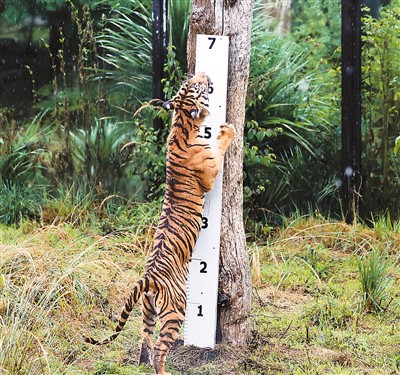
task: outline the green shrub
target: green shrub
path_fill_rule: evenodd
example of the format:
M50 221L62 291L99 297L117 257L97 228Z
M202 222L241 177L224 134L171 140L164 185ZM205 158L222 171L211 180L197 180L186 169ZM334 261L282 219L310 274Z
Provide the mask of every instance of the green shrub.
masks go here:
M302 46L305 50L309 51L307 66L308 70L313 70L316 68L322 71L330 70L332 67L338 67L340 63L340 45L341 23L341 2L336 0L292 0L291 25L291 33Z
M51 133L49 128L43 129L42 123L44 122L47 111L43 111L36 116L25 126L18 129L16 124L13 120L10 124L5 124L5 130L0 135L0 180L11 185L16 184L33 184L39 182L44 183L46 180L43 173L49 154L47 147L47 143Z
M316 71L309 72L306 68L309 54L297 43L289 38L282 38L266 32L261 27L255 27L251 52L251 67L246 111L244 177L246 205L256 211L256 216L260 217L260 211L278 211L285 214L297 209L308 211L310 206L324 207L326 212L330 209L333 201L337 201L336 173L335 159L339 164L338 145L340 138L336 125L339 114L335 90L329 93L329 87L333 87L337 74L333 69L326 71L322 74Z
M48 200L48 195L46 187L38 185L11 184L5 182L0 179L0 223L11 224L18 224L24 219L41 219L42 205Z
M105 117L104 119L95 119L94 123L88 130L82 129L77 129L70 133L70 144L75 177L81 177L90 187L99 189L99 197L115 192L135 194L140 189L140 185L130 173L131 154L131 150L137 142L134 139L134 125L130 122L124 122L114 121Z
M363 49L362 53L363 65L362 69L363 79L363 130L364 150L363 173L363 203L366 212L373 212L377 213L389 210L393 217L398 217L400 213L399 191L400 187L400 165L392 150L400 131L399 119L400 97L400 82L399 78L400 64L400 57L398 53L400 46L400 0L393 0L391 5L383 8L379 20L368 16L364 18L363 37Z

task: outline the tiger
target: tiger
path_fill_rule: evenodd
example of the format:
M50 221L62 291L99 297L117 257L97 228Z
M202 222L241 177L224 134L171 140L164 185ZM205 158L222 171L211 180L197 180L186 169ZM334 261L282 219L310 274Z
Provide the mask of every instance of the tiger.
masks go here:
M86 342L95 345L109 344L117 337L123 328L135 304L141 299L142 325L142 340L139 363L149 365L153 362L155 373L159 375L169 375L165 371L166 357L177 338L185 316L187 295L186 288L189 264L202 224L202 216L205 194L212 189L222 164L225 153L235 136L234 125L225 123L220 126L216 147L211 147L209 139L201 135L201 127L209 113L209 95L213 90L211 79L202 71L186 80L171 100L161 103L166 110L173 110L172 123L167 142L166 165L166 183L164 199L158 225L155 233L153 247L146 264L144 274L134 286L121 314L113 335L101 341L85 337ZM154 346L152 340L157 320L161 323L159 336Z

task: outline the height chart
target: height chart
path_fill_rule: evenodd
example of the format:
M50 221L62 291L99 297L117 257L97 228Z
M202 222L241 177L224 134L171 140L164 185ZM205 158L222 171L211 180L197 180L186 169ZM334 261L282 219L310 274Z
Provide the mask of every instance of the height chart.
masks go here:
M214 347L216 330L217 314L218 282L222 193L222 168L212 191L206 194L203 216L203 223L199 238L196 245L190 265L187 286L187 304L184 333L185 345L194 345L200 347ZM202 129L203 136L210 139L211 146L216 147L216 140L220 127L226 120L226 109L228 66L229 36L203 35L197 35L196 54L196 72L203 72L210 77L213 84L213 89L209 96L210 107L209 108L210 114L206 119Z

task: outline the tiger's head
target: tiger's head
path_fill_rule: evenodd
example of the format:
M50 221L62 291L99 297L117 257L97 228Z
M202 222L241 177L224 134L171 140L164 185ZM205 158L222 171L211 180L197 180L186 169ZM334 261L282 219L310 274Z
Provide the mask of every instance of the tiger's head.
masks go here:
M171 100L163 103L163 107L168 110L173 109L182 111L189 117L196 119L202 119L209 115L208 109L209 105L208 95L213 91L212 83L209 77L200 71L183 83L178 92Z

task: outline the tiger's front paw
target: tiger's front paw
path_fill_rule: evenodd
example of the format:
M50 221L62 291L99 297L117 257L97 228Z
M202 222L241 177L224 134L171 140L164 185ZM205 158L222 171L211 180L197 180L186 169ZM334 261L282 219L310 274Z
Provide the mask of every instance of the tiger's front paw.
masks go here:
M234 126L231 124L225 123L220 126L220 132L217 138L218 139L224 137L228 138L230 142L235 138L235 134L236 132Z

